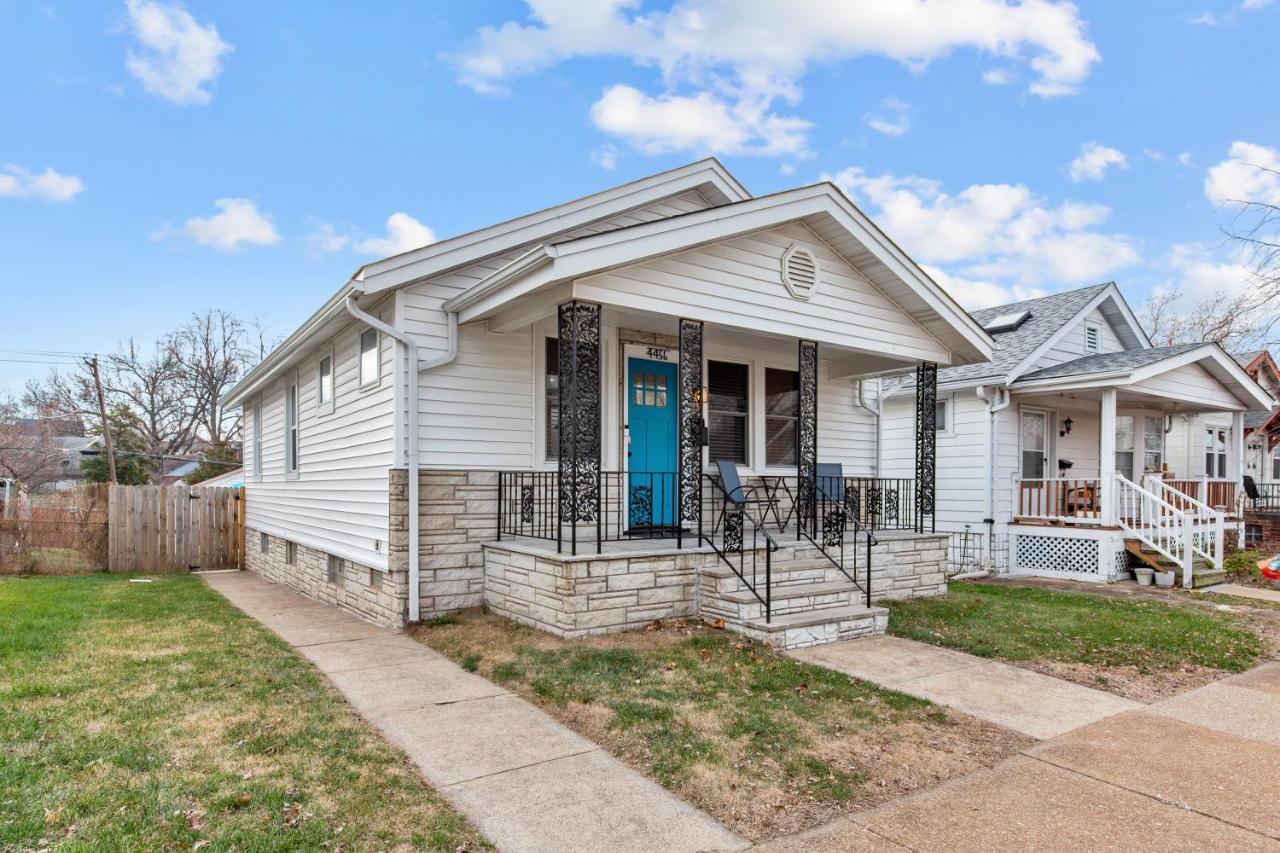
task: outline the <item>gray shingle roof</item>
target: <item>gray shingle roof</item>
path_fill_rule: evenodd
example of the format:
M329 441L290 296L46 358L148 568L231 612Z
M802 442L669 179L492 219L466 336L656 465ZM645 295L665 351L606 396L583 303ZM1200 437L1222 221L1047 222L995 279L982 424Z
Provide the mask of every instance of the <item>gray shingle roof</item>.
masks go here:
M1268 421L1272 415L1272 411L1249 411L1244 414L1244 428L1252 430L1256 430Z
M1054 365L1022 376L1018 381L1031 381L1134 369L1155 363L1188 351L1204 347L1206 343L1198 342L1173 346L1091 355Z
M1033 299L970 312L973 318L984 325L1004 314L1027 310L1032 316L1014 330L991 334L996 345L990 362L939 369L937 382L941 384L1003 377L1025 359L1081 310L1102 291L1110 287L1110 282ZM895 387L915 386L914 373L903 378Z
M1261 350L1257 351L1232 354L1231 357L1242 367L1247 367L1254 359L1263 354L1264 351Z

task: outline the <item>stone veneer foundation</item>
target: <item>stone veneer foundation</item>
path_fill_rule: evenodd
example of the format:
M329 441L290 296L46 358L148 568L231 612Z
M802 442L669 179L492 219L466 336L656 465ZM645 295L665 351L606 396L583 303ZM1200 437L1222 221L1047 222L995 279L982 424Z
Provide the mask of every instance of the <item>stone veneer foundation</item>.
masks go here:
M419 501L420 617L424 619L483 604L496 613L561 636L572 637L634 629L658 619L699 617L702 573L725 566L709 547L674 549L662 547L611 554L557 555L551 542L542 548L496 540L497 504L497 471L421 471ZM405 469L389 470L388 571L382 573L344 559L338 583L328 582L327 553L298 544L293 565L285 562L285 540L270 535L266 553L259 550L259 530L246 529L246 564L250 570L321 602L336 605L376 624L397 627L405 625L408 611L408 481ZM873 551L872 600L945 594L945 534L883 533ZM792 547L789 557L814 556ZM864 566L865 548L859 551L858 564ZM831 581L840 574L830 567Z
M295 557L292 565L286 559L287 541L280 537L267 535L267 551L261 551L261 531L246 527L245 538L245 560L247 569L273 582L289 587L312 599L341 608L377 625L396 628L404 626L407 612L407 572L398 570L385 571L363 566L344 558L336 583L329 582L328 553L295 543Z

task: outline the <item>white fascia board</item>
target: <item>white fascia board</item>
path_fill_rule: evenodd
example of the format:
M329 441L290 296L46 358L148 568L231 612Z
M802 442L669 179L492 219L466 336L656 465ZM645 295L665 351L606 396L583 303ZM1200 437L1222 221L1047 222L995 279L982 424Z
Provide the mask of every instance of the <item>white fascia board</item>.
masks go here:
M1229 376L1237 387L1232 389L1219 375L1214 377L1224 384L1247 408L1269 410L1275 407L1276 401L1232 358L1218 344L1208 343L1203 346L1135 370L1132 381L1138 382L1190 364L1209 360L1221 371Z
M1035 364L1047 353L1073 328L1084 320L1088 314L1119 290L1112 283L1087 303L1074 315L1039 346L1013 367L1004 379L1008 385L1017 381L1019 377L1031 371Z
M1125 320L1130 329L1145 348L1151 348L1152 344L1150 338L1116 284L1112 282L1106 292L1114 297L1113 301Z
M413 283L518 246L547 238L667 197L708 185L731 203L752 197L718 161L709 159L645 178L553 207L368 264L361 268L364 292L372 293Z
M356 288L349 281L317 311L240 380L221 400L222 405L229 408L241 405L245 400L273 378L276 371L294 357L311 345L310 338L313 332L337 315L345 313L346 296Z
M444 302L442 307L445 311L459 312L485 300L485 298L500 291L510 284L550 263L554 255L553 248L546 245L538 245L513 260L463 292Z
M453 300L470 306L458 314L460 322L476 321L505 303L543 286L593 274L694 247L821 214L830 215L902 280L970 344L979 355L989 360L995 343L980 326L905 255L898 257L882 235L832 184L822 183L734 204L594 235L546 248L554 262L527 275L510 277L502 288L487 286L480 302L469 299L486 281L478 284Z

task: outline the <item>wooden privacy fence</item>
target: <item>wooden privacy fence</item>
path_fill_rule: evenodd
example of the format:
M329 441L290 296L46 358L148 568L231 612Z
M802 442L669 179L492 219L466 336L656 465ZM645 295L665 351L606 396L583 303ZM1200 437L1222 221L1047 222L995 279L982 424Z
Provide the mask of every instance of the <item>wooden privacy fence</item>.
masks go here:
M112 486L109 497L108 522L109 533L108 566L110 571L156 572L242 568L244 552L244 498L239 489L177 485L165 486Z

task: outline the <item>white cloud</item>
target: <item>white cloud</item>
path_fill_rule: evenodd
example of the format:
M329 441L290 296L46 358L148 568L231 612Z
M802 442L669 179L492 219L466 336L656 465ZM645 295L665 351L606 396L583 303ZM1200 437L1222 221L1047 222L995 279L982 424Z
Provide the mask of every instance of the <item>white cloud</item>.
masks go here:
M178 104L205 104L210 101L212 84L221 72L223 55L232 51L232 46L223 41L213 23L201 26L180 3L168 3L161 0L126 0L130 28L138 45L129 50L126 59L126 70L141 82L146 91Z
M593 150L590 155L592 162L604 169L611 171L616 169L618 160L618 151L616 147L612 145L606 144Z
M1241 4L1241 9L1248 11L1257 10L1271 5L1275 0L1244 0Z
M1186 22L1193 25L1216 26L1220 23L1219 19L1210 11L1206 11L1197 16L1187 18Z
M1102 180L1108 169L1112 167L1127 168L1128 164L1126 156L1118 150L1095 142L1087 142L1081 146L1080 154L1070 164L1069 171L1072 181L1077 183L1086 180Z
M783 8L765 1L677 0L668 8L644 9L641 0L528 0L529 21L481 27L467 45L452 57L460 82L481 93L501 94L512 80L575 58L618 57L658 72L662 89L644 93L630 85L612 85L592 110L599 126L622 125L622 136L645 151L706 150L726 153L795 154L803 151L808 121L774 111L778 100L794 105L802 98L800 83L811 66L869 56L888 57L916 71L955 51L969 48L1006 61L1025 63L1034 75L1028 89L1043 98L1072 93L1083 83L1100 57L1074 4L1052 0L1029 0L1015 5L1002 0L969 0L941 3L924 0L883 0L872 4L840 0L796 0ZM637 116L657 119L659 125L641 133L632 120ZM678 115L695 124L692 130L674 119ZM986 82L1004 82L988 73Z
M867 114L863 117L869 127L883 134L896 137L904 135L909 131L911 126L910 115L910 105L898 98L890 97L881 101L881 111Z
M1109 207L1068 201L1053 206L1024 185L984 184L970 186L953 195L944 192L940 182L915 176L870 175L855 166L828 178L854 197L871 205L874 221L920 261L944 269L950 280L977 298L1003 288L1008 294L1021 287L1025 292L1046 285L1071 285L1096 282L1140 260L1131 237L1097 231L1110 215Z
M1211 300L1228 299L1243 295L1254 287L1255 276L1250 267L1243 263L1218 260L1211 249L1201 244L1173 244L1165 263L1174 275L1162 288L1172 287L1183 296L1196 303Z
M306 239L307 244L316 251L323 253L331 253L340 251L346 248L351 242L351 236L340 233L332 224L312 218L311 222L313 227Z
M1159 150L1147 148L1144 148L1142 154L1148 159L1154 162L1162 162L1167 159L1165 153Z
M927 274L955 299L969 310L976 310L1044 296L1047 292L1039 288L1030 288L1015 284L1002 284L991 281L971 279L952 275L941 268L925 264L921 266Z
M1187 166L1194 166L1191 153L1183 151L1177 155L1177 160L1180 165Z
M42 172L34 173L17 165L7 164L0 167L0 197L32 198L52 202L67 202L84 190L84 183L81 178L71 175L64 175L47 166Z
M384 237L367 239L354 244L354 249L359 253L383 257L403 253L435 242L436 238L432 230L407 213L397 212L389 216L386 222L386 233Z
M592 121L603 131L621 137L643 152L653 154L681 151L764 155L803 154L805 150L805 132L811 125L808 121L769 114L757 101L741 101L731 104L706 91L692 96L664 95L654 98L630 86L619 84L608 88L591 109Z
M1229 147L1228 158L1209 168L1206 174L1204 192L1209 201L1217 205L1233 202L1256 202L1280 206L1280 150L1237 140Z
M213 203L220 212L208 217L194 217L186 220L181 231L197 243L225 251L232 251L245 244L258 245L274 245L280 241L280 237L269 217L259 212L253 200L242 198L220 198ZM164 238L172 232L168 229L162 229L155 237Z
M1000 86L1013 84L1016 75L1006 69L996 68L986 70L982 75L983 82L989 85L995 85Z
M784 176L790 176L795 174L796 168L793 163L785 162L779 165L779 173Z

